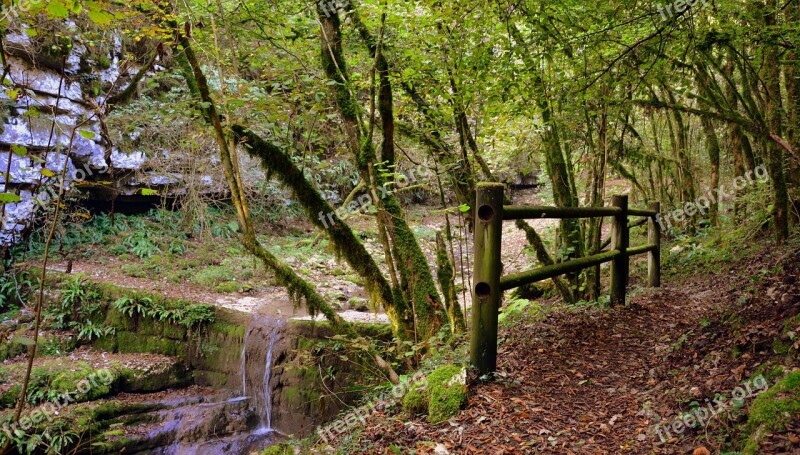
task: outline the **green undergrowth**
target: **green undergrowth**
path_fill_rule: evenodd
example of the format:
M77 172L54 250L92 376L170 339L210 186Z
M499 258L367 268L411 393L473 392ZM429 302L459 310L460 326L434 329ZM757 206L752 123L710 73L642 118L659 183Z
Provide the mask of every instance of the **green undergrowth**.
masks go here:
M302 453L306 453L303 450L301 445L296 443L281 442L271 446L261 452L261 455L294 455L297 449ZM306 446L306 452L308 449Z
M200 327L215 322L215 310L211 305L168 299L158 295L136 290L125 289L106 283L93 282L81 275L50 273L46 287L58 290L46 303L43 322L44 327L55 330L70 330L74 332L78 342L88 342L114 335L117 330L135 330L140 321L148 320L160 322L164 326L160 334L166 336L174 332L180 338ZM21 337L21 343L25 343L26 339Z
M191 220L181 211L153 210L145 214L132 215L116 214L101 214L69 223L53 241L57 248L51 249L51 262L85 257L118 269L127 276L169 282L175 284L191 283L206 290L227 293L247 291L270 280L268 274L241 247L237 238L239 230L235 214L227 208L207 207L201 216L194 216ZM43 257L45 231L34 231L26 242L15 247L12 253L20 262L37 261ZM0 279L0 293L4 290Z
M726 268L758 251L763 245L756 240L769 235L766 222L768 216L763 206L749 212L746 219L736 220L729 216L720 216L720 226L709 226L708 221L701 218L695 231L671 229L667 231L671 236L671 240L667 242L662 241L662 273L666 279L702 273L718 272L722 268ZM800 237L796 232L789 243L800 244Z

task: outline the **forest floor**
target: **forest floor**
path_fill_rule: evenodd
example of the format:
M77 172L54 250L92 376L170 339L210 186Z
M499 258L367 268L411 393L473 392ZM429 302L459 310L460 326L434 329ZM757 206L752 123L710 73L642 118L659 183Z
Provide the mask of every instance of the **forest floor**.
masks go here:
M159 215L118 216L117 225L126 226L99 238L88 236L72 247L68 258L55 255L47 269L64 273L70 266L73 273L86 275L90 280L109 283L123 288L153 291L170 298L220 306L244 312L283 317L308 317L305 308L295 306L284 288L277 285L267 271L240 246L234 234L220 229L224 235L188 235L176 227L178 221L163 213ZM328 246L328 240L304 220L298 219L289 228L262 236L263 244L304 278L315 285L316 290L347 320L362 322L389 322L381 310L370 308L363 282L344 261L338 260ZM444 212L432 206L411 206L408 211L408 219L430 264L436 264L435 236L446 224ZM510 223L505 223L503 236L504 240L503 260L505 269L512 273L530 268L533 260L523 233ZM472 237L451 215L450 219L456 236L453 243L459 302L463 305L469 297L461 280L462 272L470 273L472 266ZM371 216L357 216L347 220L384 273L389 273ZM530 221L546 239L558 224L553 220L534 220ZM539 196L532 190L517 191L515 203L541 203ZM224 227L232 214L225 214L216 221ZM34 266L41 264L37 258L28 263Z
M501 327L497 377L494 381L473 386L466 410L452 420L433 426L423 419L381 411L371 416L363 429L334 444L347 451L369 453L503 454L532 453L583 454L649 453L658 454L709 453L723 453L741 436L740 429L755 394L774 384L776 376L798 368L798 345L792 324L800 327L800 249L796 244L780 249L771 247L735 261L716 265L713 272L690 275L686 270L671 275L660 289L639 289L630 297L627 308L609 309L593 306L543 306ZM764 435L759 453L800 453L800 415L794 415L785 430ZM670 427L681 414L702 406L718 412L701 425L678 432ZM748 386L744 402L733 400L744 388ZM763 374L768 384L753 379Z

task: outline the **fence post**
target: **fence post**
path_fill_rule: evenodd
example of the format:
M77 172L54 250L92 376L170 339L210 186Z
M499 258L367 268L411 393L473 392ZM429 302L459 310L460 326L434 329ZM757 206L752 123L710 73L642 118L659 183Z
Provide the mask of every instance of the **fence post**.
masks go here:
M626 289L628 281L629 267L629 260L626 251L629 245L628 221L627 223L628 195L616 195L612 197L612 206L621 208L622 212L618 215L614 216L612 220L612 249L618 250L622 253L612 261L610 299L612 305L624 305L626 298Z
M648 243L651 245L657 245L656 249L648 253L648 278L649 286L654 287L660 287L661 281L660 256L660 247L661 231L660 226L655 217L648 218ZM654 210L657 214L660 213L660 202L654 202L649 205L649 210Z
M504 185L496 183L478 183L476 190L474 245L474 259L472 301L472 326L470 348L470 362L480 376L496 371L498 315L501 297L500 285L501 267L501 239L503 215L503 197Z

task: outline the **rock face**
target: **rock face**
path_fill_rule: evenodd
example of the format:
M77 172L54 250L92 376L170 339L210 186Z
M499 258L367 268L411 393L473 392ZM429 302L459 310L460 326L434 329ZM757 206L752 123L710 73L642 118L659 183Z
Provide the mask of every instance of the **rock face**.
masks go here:
M49 34L34 32L26 24L11 24L3 38L4 49L8 54L9 71L0 90L0 117L0 179L4 203L0 243L7 245L18 241L40 210L57 197L62 174L66 177L65 189L81 189L90 199L132 201L157 199L161 196L177 197L183 190L184 173L166 172L163 166L148 165L155 158L159 161L186 158L179 152L144 146L121 150L111 141L121 132L109 131L104 121L113 108L106 101L125 91L145 65L144 80L162 70L160 58L156 58L151 69L149 58L138 58L125 49L121 37L110 32L102 44L87 38L74 22L49 23ZM191 177L209 190L221 191L221 182L207 174ZM126 134L135 140L135 130Z

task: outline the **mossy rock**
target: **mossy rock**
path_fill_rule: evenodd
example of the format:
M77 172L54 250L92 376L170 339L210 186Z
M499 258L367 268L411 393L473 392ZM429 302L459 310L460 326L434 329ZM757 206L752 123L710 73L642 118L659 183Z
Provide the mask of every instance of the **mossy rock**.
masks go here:
M21 343L16 342L12 340L13 341L7 341L0 344L0 362L4 361L7 359L16 357L26 352L27 352L27 347Z
M132 318L128 317L112 306L109 306L104 323L106 326L114 328L118 331L130 331L134 329Z
M222 334L235 339L243 339L247 328L247 323L238 321L230 322L220 319L220 311L218 308L216 311L218 315L217 319L209 325L209 331L216 334Z
M229 386L229 377L228 373L206 370L194 370L193 374L195 384L215 388L223 388Z
M107 336L102 336L96 339L92 342L92 347L97 350L104 352L113 353L117 352L118 347L117 342L117 335L105 335Z
M117 335L119 352L126 353L154 353L171 356L178 356L182 358L186 358L187 350L186 342L177 341L168 339L158 336L149 336L126 332L122 332Z
M313 403L318 403L321 396L319 392L305 387L296 387L290 386L284 388L282 394L282 398L286 401L287 405L290 409L303 409Z
M410 416L423 415L427 413L429 395L426 388L412 386L403 398L402 405L404 412Z
M445 365L438 368L429 374L424 382L418 383L412 386L403 398L403 410L409 415L428 415L428 421L435 424L447 420L456 415L466 404L468 396L463 366L457 365Z
M784 430L787 424L798 418L800 414L800 370L791 373L770 388L759 395L753 402L750 408L748 419L745 429L746 437L742 451L742 455L753 455L761 453L760 444L767 433Z
M179 341L185 340L187 336L187 330L185 327L175 324L168 323L164 324L163 331L163 336L169 339Z
M159 336L163 334L164 330L164 323L150 318L139 317L138 321L136 333L140 335L150 335Z
M356 311L363 312L370 312L370 300L358 297L352 297L348 302L348 306L352 309Z
M21 390L21 385L16 384L0 395L0 408L10 408L14 406L19 395Z
M78 368L72 368L55 373L50 382L50 389L60 393L77 391L80 393L75 397L79 401L91 401L111 395L114 390L121 380L121 373L115 369L109 369L97 370L93 368L86 362L80 362L75 366Z
M446 365L435 370L427 377L429 394L428 409L428 422L435 424L447 420L458 414L461 409L466 405L468 396L467 391L467 387L465 382L464 367L459 365Z
M236 293L240 291L243 287L240 283L233 281L226 281L219 284L214 288L216 292L225 293Z
M158 373L141 372L128 369L124 372L125 380L125 391L136 393L143 393L156 392L172 388L178 388L190 385L192 381L192 374L181 364L176 364Z

